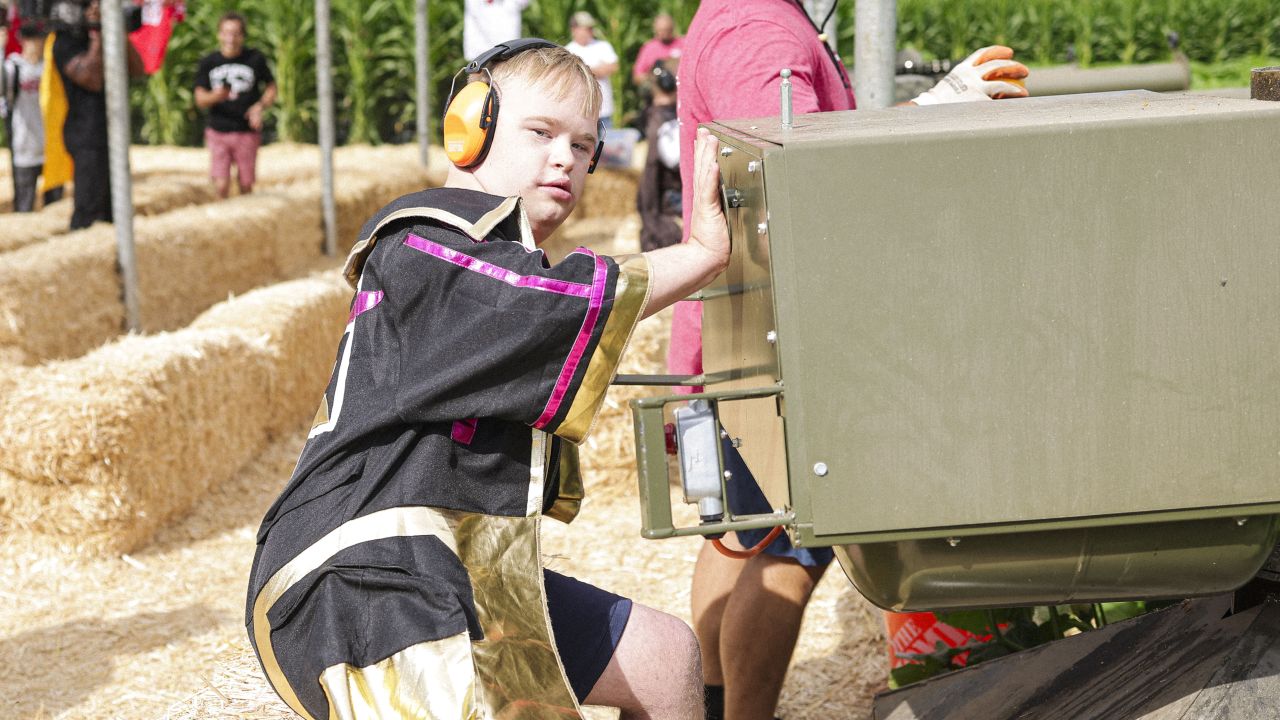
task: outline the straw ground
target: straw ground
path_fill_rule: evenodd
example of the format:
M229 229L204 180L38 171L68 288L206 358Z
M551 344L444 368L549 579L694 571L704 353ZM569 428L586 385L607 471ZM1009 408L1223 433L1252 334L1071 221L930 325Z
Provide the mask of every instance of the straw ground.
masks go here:
M134 554L91 558L55 554L23 533L8 533L0 550L0 601L9 610L0 616L0 653L15 669L0 680L0 692L14 717L53 718L263 718L288 717L258 674L243 633L243 596L257 521L286 480L306 434L299 421L224 482L214 485L194 506L190 514L160 531L152 544ZM545 524L546 551L552 567L688 618L688 580L698 540L645 541L639 538L631 430L625 400L651 390L614 388L607 402L600 428L583 449L589 496L582 515L573 525ZM884 664L879 616L835 569L822 582L809 612L782 701L781 715L789 719L866 716L871 695L884 681ZM566 246L589 244L607 253L635 251L637 223L633 215L625 220L589 219L566 228L556 242ZM661 369L669 320L666 312L640 325L624 372L656 372ZM607 711L591 711L592 720L614 716Z

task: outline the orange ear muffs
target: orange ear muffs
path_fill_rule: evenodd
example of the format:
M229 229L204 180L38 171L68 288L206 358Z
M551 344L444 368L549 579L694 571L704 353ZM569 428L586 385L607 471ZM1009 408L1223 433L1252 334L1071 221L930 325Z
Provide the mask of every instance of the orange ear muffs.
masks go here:
M450 99L444 115L443 131L446 154L457 167L464 168L474 167L483 161L492 143L499 106L498 94L492 86L492 81L467 83L455 96L453 92L459 77L479 73L489 74L488 66L510 58L528 49L561 47L540 38L522 38L498 45L482 54L457 72L450 87ZM605 131L603 121L599 121L597 126L598 142L588 168L588 173L593 173L604 149Z
M496 113L496 93L491 92L490 84L482 82L473 82L465 86L451 101L445 114L443 131L446 154L455 165L461 168L473 167L483 160L492 142L493 119Z

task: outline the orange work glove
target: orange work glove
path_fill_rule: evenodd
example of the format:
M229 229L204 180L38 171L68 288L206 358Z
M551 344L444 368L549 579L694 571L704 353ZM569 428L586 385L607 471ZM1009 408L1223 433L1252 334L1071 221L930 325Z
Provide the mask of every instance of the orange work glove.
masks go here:
M973 53L933 87L912 100L917 105L929 105L1020 97L1028 96L1023 81L1030 73L1026 66L1012 59L1014 53L1012 49L1004 46L995 45L983 48Z

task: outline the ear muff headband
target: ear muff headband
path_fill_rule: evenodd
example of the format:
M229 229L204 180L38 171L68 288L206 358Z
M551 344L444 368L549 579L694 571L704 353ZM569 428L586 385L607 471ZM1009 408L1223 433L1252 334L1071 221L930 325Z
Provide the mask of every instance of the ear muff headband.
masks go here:
M443 130L446 154L455 165L461 168L474 167L482 162L491 146L499 108L499 99L488 67L530 49L561 47L540 38L522 38L498 45L473 60L456 73L451 84L450 99L444 115ZM601 120L597 127L598 144L588 167L588 173L594 172L604 147L604 124ZM454 93L458 77L464 74L470 75L483 72L490 77L488 82L465 83L461 91Z

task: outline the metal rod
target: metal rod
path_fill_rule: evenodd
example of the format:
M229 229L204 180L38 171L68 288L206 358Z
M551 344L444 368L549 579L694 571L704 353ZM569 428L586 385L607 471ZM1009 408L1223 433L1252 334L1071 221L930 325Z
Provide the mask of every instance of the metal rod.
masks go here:
M117 262L122 288L126 331L137 331L141 328L138 292L138 283L133 232L133 211L129 153L131 132L128 99L129 72L122 0L103 0L100 7L104 62L104 82L106 95L109 165L113 221L117 243Z
M417 116L417 131L420 161L423 167L429 167L429 148L430 144L429 129L430 104L429 91L429 39L428 6L427 0L415 0L415 61Z
M894 83L896 48L896 0L857 0L855 7L855 46L854 87L857 104L860 109L886 108L894 103Z
M1280 101L1280 66L1253 68L1251 75L1251 98L1256 100L1273 101Z
M792 84L790 80L791 74L791 70L787 68L783 68L780 72L781 78L781 126L785 129L791 129L793 122L792 89Z
M322 209L324 236L324 253L330 257L337 253L336 231L336 209L334 193L334 175L333 160L335 140L335 112L332 79L332 59L330 25L330 0L315 0L315 15L317 80L317 91L319 103L319 119L318 130L322 164Z
M1044 96L1140 89L1156 92L1186 91L1191 86L1191 70L1185 62L1175 62L1157 63L1099 68L1080 68L1072 66L1037 68L1026 81L1026 88L1032 96Z

